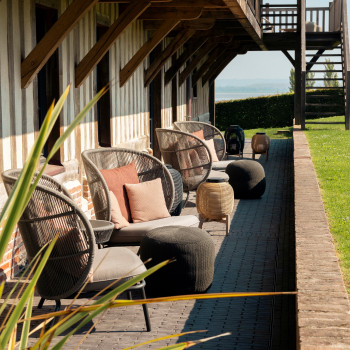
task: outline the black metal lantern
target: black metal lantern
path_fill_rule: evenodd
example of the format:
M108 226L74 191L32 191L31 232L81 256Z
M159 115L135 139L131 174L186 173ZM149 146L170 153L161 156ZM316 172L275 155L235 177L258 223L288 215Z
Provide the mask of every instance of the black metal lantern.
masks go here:
M238 154L241 157L243 157L243 152L245 140L244 130L238 125L231 125L226 129L225 133L226 151L227 154L234 155Z

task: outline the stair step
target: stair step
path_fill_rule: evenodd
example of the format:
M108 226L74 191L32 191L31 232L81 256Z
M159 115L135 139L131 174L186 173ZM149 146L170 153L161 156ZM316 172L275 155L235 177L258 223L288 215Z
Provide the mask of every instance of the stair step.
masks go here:
M337 112L333 111L331 112L305 112L305 115L310 116L332 116L337 114Z
M344 106L344 104L330 104L314 103L306 103L306 106L323 107L337 107Z
M343 125L346 123L344 122L316 122L306 121L305 124L330 124L328 125L334 124L339 125Z
M327 71L328 73L328 70L310 70L310 72L319 73L323 73ZM342 70L329 70L329 72L342 73Z
M306 57L340 57L343 55L339 54L306 54Z
M306 94L306 98L321 98L319 97L326 98L332 98L339 97L344 98L344 95L343 94L335 95L312 95Z
M342 62L306 62L306 64L320 65L323 64L321 65L330 64L342 64Z
M335 81L344 80L341 78L306 78L306 80L317 81Z
M317 86L313 86L315 87L311 87L307 89L337 89L341 90L344 88L340 87L331 87Z

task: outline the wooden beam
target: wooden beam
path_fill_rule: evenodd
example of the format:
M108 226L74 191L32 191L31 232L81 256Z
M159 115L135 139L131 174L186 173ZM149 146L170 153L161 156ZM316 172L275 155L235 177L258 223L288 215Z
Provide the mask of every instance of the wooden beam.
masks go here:
M147 87L161 69L167 60L185 43L197 32L191 29L189 30L184 29L180 32L177 35L172 41L161 53L153 62L150 66L145 73L145 87Z
M70 32L76 24L99 0L74 0L40 41L24 60L21 64L21 84L22 88L27 88L41 69L46 63L65 38Z
M314 65L314 63L316 63L320 57L325 51L325 49L320 49L320 51L319 49L315 55L314 55L310 61L306 66L306 72L309 72Z
M191 42L191 43L177 59L173 62L171 67L166 71L164 80L166 85L171 81L178 71L195 52L208 41L206 40L197 40L193 42Z
M181 86L203 58L207 55L215 48L216 44L212 41L211 43L201 47L198 51L196 55L192 60L188 66L180 73L179 78L179 86Z
M225 46L224 49L221 45L217 45L217 47L213 50L208 55L206 60L196 72L196 73L192 75L192 86L194 86L202 76L209 68L218 58L225 49Z
M81 61L76 68L75 75L75 86L78 87L84 82L87 77L101 60L118 38L125 30L125 29L137 19L152 3L148 0L140 0L132 3L126 8L101 38Z
M305 20L306 7L305 6L305 0L298 0L297 2L298 16L296 49L295 54L295 92L294 107L295 121L297 125L301 125L301 129L304 130L305 128L305 103L306 67L305 57L306 45Z
M203 7L211 9L219 8L224 8L227 6L220 0L194 0L190 1L186 0L178 0L174 1L170 0L152 0L153 3L154 1L154 6L157 7L175 7L173 6L180 7ZM104 3L122 3L127 4L132 2L136 0L99 0L99 2Z
M158 31L154 33L154 34L138 51L131 59L123 68L120 72L120 87L122 87L143 61L147 56L161 41L168 33L181 22L177 19L173 20L164 21L164 22Z
M295 61L292 57L287 50L282 50L282 52L287 58L291 63L293 66L294 68L295 66Z
M158 8L150 7L141 15L139 19L146 20L169 20L173 19L186 20L192 20L197 18L201 16L202 12L202 8L198 7L184 8L173 7L163 8Z
M242 26L247 32L250 36L259 46L263 50L267 50L262 39L262 30L259 23L257 19L251 10L248 4L248 1L244 0L223 0L223 1L235 16Z
M215 79L230 62L236 57L238 53L236 50L228 49L227 48L220 56L221 57L209 67L207 71L202 77L202 86L203 86L209 81L215 80Z

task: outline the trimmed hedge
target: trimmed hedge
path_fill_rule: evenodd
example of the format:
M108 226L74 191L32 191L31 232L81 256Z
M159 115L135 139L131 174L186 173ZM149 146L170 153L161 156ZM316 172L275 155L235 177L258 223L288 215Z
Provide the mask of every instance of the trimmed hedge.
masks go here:
M244 129L249 129L292 126L294 115L294 93L288 93L284 94L280 94L240 100L216 102L215 107L216 118L215 125L221 130L225 130L230 125L238 124ZM319 90L317 92L313 91L307 92L307 94L319 94L321 98L315 98L312 103L321 103L323 99L322 94L333 95L339 95L339 91ZM343 115L344 111L341 107L337 107L334 115ZM312 111L324 111L326 107L314 107ZM307 119L314 119L320 116L314 116Z

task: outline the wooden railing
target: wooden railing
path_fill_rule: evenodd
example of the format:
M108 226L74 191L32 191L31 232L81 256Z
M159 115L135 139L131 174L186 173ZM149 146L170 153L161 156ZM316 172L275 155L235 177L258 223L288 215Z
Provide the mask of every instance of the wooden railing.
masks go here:
M297 5L295 4L271 5L267 3L262 5L261 6L261 21L262 29L266 32L274 32L278 33L281 32L296 31L297 25ZM334 0L329 7L306 7L306 22L311 22L315 25L314 30L324 32L335 31L339 31L340 27L342 6L342 0Z

